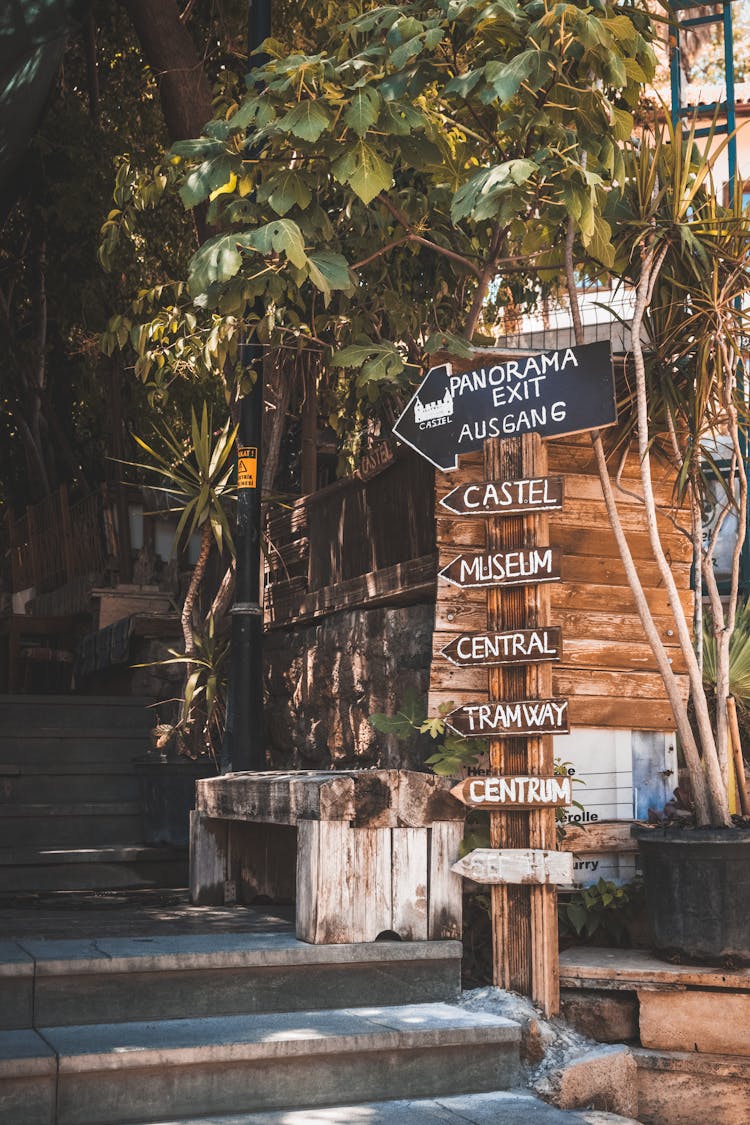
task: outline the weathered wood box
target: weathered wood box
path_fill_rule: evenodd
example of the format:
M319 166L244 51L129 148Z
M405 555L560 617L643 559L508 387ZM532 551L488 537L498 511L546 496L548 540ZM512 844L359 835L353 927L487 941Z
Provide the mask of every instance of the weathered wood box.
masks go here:
M455 939L461 936L461 879L450 870L459 855L465 809L450 795L450 781L413 771L375 770L340 773L306 771L241 773L201 780L197 784L197 806L191 821L191 893L194 904L223 905L228 886L240 901L296 901L296 932L299 939L317 944L369 942L384 934L395 934L405 940Z

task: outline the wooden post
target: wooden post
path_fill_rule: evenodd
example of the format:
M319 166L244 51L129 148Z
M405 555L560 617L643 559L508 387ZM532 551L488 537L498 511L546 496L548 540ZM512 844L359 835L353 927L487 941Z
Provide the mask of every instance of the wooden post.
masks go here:
M557 922L557 891L555 886L495 885L491 887L494 984L529 996L549 1016L559 1012L559 968ZM549 590L545 584L508 588L494 587L487 590L487 629L524 629L549 626ZM485 475L488 480L500 481L546 476L548 455L537 433L520 437L486 440L484 447ZM490 841L493 848L552 849L556 848L555 808L490 813ZM490 771L500 774L552 775L553 769L552 736L491 739L489 745ZM491 702L543 698L551 693L551 669L548 663L489 667L489 697ZM487 552L548 544L548 517L541 515L491 516L487 521Z

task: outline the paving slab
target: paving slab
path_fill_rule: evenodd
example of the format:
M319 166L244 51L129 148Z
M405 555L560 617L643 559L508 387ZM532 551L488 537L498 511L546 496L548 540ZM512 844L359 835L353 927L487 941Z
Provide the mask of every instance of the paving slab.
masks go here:
M459 941L429 942L377 942L342 945L315 945L297 940L291 932L251 932L246 933L194 934L169 936L102 938L91 940L20 939L16 946L37 962L37 975L57 975L67 973L137 972L223 968L304 965L401 962L461 959L462 947ZM2 950L0 946L0 972L2 968Z
M415 1047L450 1046L465 1043L519 1043L521 1028L510 1020L487 1013L470 1013L446 1003L375 1009L343 1009L254 1015L41 1028L41 1033L58 1054L60 1074L108 1070L116 1063L118 1069L213 1063L238 1060L254 1060Z
M76 939L82 932L88 937L146 937L235 932L294 932L294 907L273 905L264 906L196 907L190 903L188 889L179 887L167 888L125 888L118 890L16 892L0 895L0 932L7 938L18 938L57 940Z
M694 987L740 990L750 990L750 968L723 969L715 967L689 964L676 964L660 959L649 951L638 949L613 949L580 947L567 949L560 954L560 983L563 988L592 988L633 990L638 988L667 989Z
M0 1078L10 1077L14 1078L45 1074L54 1074L56 1070L56 1057L54 1049L35 1031L28 1029L0 1031Z
M0 977L34 977L34 959L18 942L11 940L0 940Z
M480 1094L450 1096L437 1098L383 1101L352 1105L266 1112L149 1122L149 1125L451 1125L533 1125L638 1125L633 1119L596 1111L562 1111L524 1092L499 1091Z

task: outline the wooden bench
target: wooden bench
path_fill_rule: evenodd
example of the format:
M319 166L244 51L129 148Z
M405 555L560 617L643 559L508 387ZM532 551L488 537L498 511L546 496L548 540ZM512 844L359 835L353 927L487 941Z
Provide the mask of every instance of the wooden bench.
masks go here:
M427 774L393 769L339 773L307 771L240 773L197 781L197 807L191 817L191 897L196 905L220 905L235 895L239 901L296 901L296 932L299 939L316 944L371 942L381 934L395 933L405 940L460 939L462 880L449 869L459 856L465 810L450 794L451 782Z

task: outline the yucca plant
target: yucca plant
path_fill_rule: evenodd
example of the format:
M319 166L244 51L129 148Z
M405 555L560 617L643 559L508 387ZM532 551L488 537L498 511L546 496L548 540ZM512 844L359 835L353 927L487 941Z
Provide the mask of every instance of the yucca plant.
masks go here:
M135 435L135 441L148 456L148 462L126 462L158 480L152 487L167 497L169 511L180 513L173 546L174 551L185 545L197 530L200 534L200 549L181 611L184 653L171 652L169 659L160 663L181 663L186 666L180 720L174 730L183 752L190 753L190 740L197 729L201 729L204 747L211 748L224 719L223 669L226 663L228 644L218 633L214 613L209 613L203 630L197 632L192 618L213 544L221 554L226 550L233 555L234 546L227 513L237 490L232 481L233 465L229 458L236 440L236 429L228 419L218 432L214 432L211 415L204 403L200 418L191 410L190 441L181 439L166 425L155 429L156 441L152 445Z
M196 530L200 531L201 539L199 553L182 609L181 619L186 657L192 657L196 650L193 622L193 611L205 572L213 541L221 554L225 547L233 554L234 546L226 511L237 490L232 482L233 465L227 463L235 443L237 430L228 419L217 434L213 433L211 417L204 402L200 422L191 409L191 442L184 442L166 425L156 431L162 452L135 435L135 441L148 454L150 461L130 464L159 478L160 483L151 487L165 494L170 502L168 510L181 513L174 539L174 551L186 544Z

